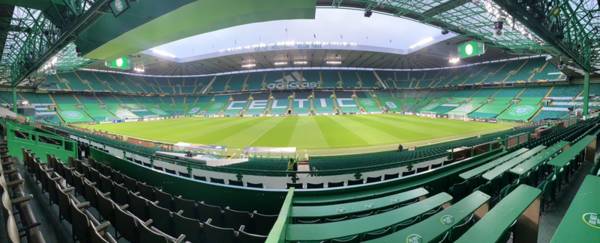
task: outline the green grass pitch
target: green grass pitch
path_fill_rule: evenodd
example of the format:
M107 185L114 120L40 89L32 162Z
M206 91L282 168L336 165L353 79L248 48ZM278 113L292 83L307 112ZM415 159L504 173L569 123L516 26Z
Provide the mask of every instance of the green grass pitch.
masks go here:
M181 142L200 144L225 145L231 148L241 148L249 146L294 147L315 154L362 152L390 149L394 149L399 143L405 146L412 146L466 137L503 130L513 127L514 123L495 123L467 122L458 120L423 118L423 117L384 114L380 115L366 115L283 117L219 118L186 118L152 121L111 124L81 125L90 129L106 131L110 133L149 140L172 143Z

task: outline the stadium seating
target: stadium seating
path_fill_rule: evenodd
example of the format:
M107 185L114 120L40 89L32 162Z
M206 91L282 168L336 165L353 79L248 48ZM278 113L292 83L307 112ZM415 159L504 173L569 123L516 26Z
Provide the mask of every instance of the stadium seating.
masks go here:
M547 94L550 89L543 87L538 88L528 88L523 91L519 97L518 103L514 104L508 109L499 116L498 115L498 119L504 120L523 121L528 121L541 107L540 102Z
M291 108L290 97L291 94L287 92L273 92L272 95L272 99L269 107L268 108L270 113L280 115L287 114L289 110L290 111Z
M310 114L313 108L313 100L311 97L312 94L308 92L304 91L296 91L298 92L294 92L294 100L293 104L292 109L293 114L306 115Z

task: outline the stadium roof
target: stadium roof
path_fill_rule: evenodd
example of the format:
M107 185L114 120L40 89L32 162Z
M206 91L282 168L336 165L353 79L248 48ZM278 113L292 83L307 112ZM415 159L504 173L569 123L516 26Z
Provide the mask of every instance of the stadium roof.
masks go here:
M54 57L76 37L77 50L88 58L101 59L112 58L121 55L137 55L140 51L175 40L234 26L257 22L284 19L312 19L315 13L315 4L319 6L359 8L366 12L377 11L408 18L457 33L463 40L474 39L485 41L488 47L497 47L514 54L550 54L562 63L590 71L600 72L600 7L597 0L563 0L531 1L496 0L429 0L417 1L395 0L308 0L287 1L271 0L254 1L242 0L221 1L217 0L132 1L121 15L109 8L111 0L93 0L77 1L78 6L66 6L60 1L38 0L0 0L0 4L5 11L0 13L4 21L0 21L0 44L12 43L9 49L4 45L0 67L0 83L16 85L48 65L53 66ZM36 11L29 11L15 22L6 20L14 6L39 10L43 13L38 19ZM504 23L501 34L496 34L495 21ZM74 68L87 62L71 58ZM237 54L228 56L240 61L249 60ZM174 69L186 69L186 65ZM397 45L398 50L406 49ZM168 63L160 66L173 66ZM142 55L141 60L148 58Z
M363 11L358 9L318 8L314 19L277 20L236 26L218 30L185 38L155 47L145 51L146 54L180 63L237 54L272 51L312 49L319 50L348 50L392 53L405 55L439 42L457 36L453 33L441 34L442 29L404 18L400 18L389 14L373 13L370 18L363 17Z

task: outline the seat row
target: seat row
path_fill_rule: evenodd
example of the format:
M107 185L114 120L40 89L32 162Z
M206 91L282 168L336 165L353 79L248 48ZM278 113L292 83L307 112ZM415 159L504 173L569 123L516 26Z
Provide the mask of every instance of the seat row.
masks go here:
M128 239L140 240L144 231L142 224L150 224L149 228L160 234L154 236L154 241L150 241L148 236L143 242L175 242L183 236L185 241L194 242L263 242L267 237L246 232L246 225L235 229L217 226L210 217L204 221L184 216L182 210L175 212L158 205L158 201L150 201L141 196L141 193L129 190L123 185L114 182L110 184L114 190L102 191L101 187L106 187L107 182L93 182L73 168L64 165L53 158L49 158L49 164L56 166L56 170L65 173L65 182L72 179L75 193L82 195L93 206L98 210L104 219L113 223L120 234L119 236ZM87 167L90 175L97 172L94 168L81 161L73 162L79 166ZM177 239L170 235L180 235ZM140 225L132 229L131 225Z
M159 206L174 212L180 212L183 216L201 221L212 220L212 224L220 227L238 229L243 225L246 231L256 235L266 236L277 218L277 215L270 215L262 214L256 211L251 212L233 209L229 207L222 208L202 201L198 202L184 198L180 196L174 196L169 193L136 180L90 158L87 162L76 160L71 161L92 181L98 183L104 192L114 191L116 202L127 203L126 190L138 194L137 196L146 200L137 200L134 202L141 206L153 201ZM53 160L58 165L64 165ZM145 214L142 210L141 215ZM122 181L121 185L117 184Z
M47 192L49 202L53 205L58 206L58 218L62 221L68 222L71 226L73 241L80 242L116 243L119 239L123 238L131 242L158 242L162 243L169 242L174 243L183 242L185 235L181 235L175 238L159 230L153 225L154 221L150 220L144 221L136 217L128 211L128 205L118 205L111 201L109 206L111 214L116 217L110 217L96 205L92 205L82 193L78 192L76 188L71 186L66 179L52 169L41 163L31 154L24 152L24 160L27 168L40 185L43 192ZM80 175L74 175L74 181L81 181L88 186L92 184ZM114 236L109 231L109 227L114 227ZM96 215L92 212L100 212Z
M3 220L6 224L7 239L12 243L19 243L23 237L29 242L38 243L45 243L46 241L40 229L41 224L37 219L31 208L29 203L33 196L25 192L23 184L24 180L21 174L17 168L15 159L7 155L7 150L6 143L2 142L0 145L0 155L1 159L0 172L0 193L1 197L0 206L2 209Z

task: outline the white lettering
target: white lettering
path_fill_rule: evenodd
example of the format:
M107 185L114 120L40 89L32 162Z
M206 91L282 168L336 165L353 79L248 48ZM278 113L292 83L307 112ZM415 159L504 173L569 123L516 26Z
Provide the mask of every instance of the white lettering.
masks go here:
M227 109L228 110L242 110L247 102L248 101L232 101L229 105Z
M353 99L351 98L337 98L337 102L339 107L355 107L357 106Z
M267 105L268 101L266 100L253 100L250 105L249 108L250 109L265 109Z
M307 100L308 102L308 99L296 99L294 100L298 103L298 107L300 108L304 108L304 105Z
M320 103L321 107L326 108L327 106L327 100L324 98L320 98Z

